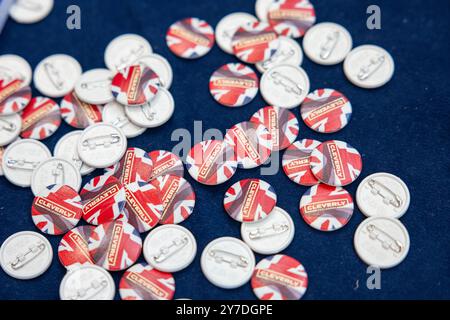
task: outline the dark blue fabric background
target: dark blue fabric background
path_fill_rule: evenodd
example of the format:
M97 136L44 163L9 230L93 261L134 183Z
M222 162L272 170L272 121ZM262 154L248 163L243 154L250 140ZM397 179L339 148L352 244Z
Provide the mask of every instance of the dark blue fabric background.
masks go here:
M358 258L353 248L353 233L364 217L357 209L348 226L336 232L324 233L313 230L304 223L298 212L298 202L306 188L295 185L281 171L276 175L263 177L278 191L278 205L288 211L294 219L296 228L295 240L285 252L301 261L306 266L310 283L304 299L397 299L450 298L450 274L449 135L450 131L449 66L449 1L391 0L361 1L315 0L318 22L331 21L344 25L353 36L354 46L371 43L385 47L394 57L396 69L393 79L383 88L370 91L355 87L346 80L341 65L326 67L314 64L305 57L303 65L311 80L311 88L331 87L345 93L353 105L353 116L349 125L339 133L328 135L315 134L302 123L299 138L309 137L320 140L334 138L346 141L359 150L363 157L363 177L346 188L354 195L360 179L379 170L399 175L408 185L412 196L410 208L401 220L409 230L412 244L407 259L396 268L382 272L381 290L369 290L365 287L366 267ZM149 39L155 52L164 55L173 66L174 80L171 90L176 103L176 110L172 119L161 128L150 130L140 137L129 140L129 145L149 150L170 149L178 142L171 141L171 133L177 128L185 128L192 132L194 120L203 121L203 129L218 128L223 132L234 124L246 120L265 103L259 95L251 104L235 110L218 105L209 94L208 81L211 73L223 64L236 61L235 57L225 54L216 45L207 56L195 61L182 60L171 54L165 43L165 33L171 23L183 17L194 16L204 19L214 26L228 13L240 11L254 13L254 0L122 1L88 1L56 0L55 7L49 18L35 25L20 25L10 20L0 36L0 54L13 53L25 57L34 68L41 59L53 53L64 53L74 56L86 70L104 66L104 49L112 38L124 33L137 33ZM220 236L240 236L240 225L228 217L222 206L223 194L231 184L243 178L259 176L259 169L245 171L241 169L229 182L217 187L209 187L198 184L186 175L196 191L197 201L194 213L183 225L193 231L198 243L198 254L193 264L185 270L175 274L176 284L175 298L185 297L195 299L254 299L250 284L234 290L225 290L215 287L206 280L200 269L199 256L208 242ZM57 247L61 237L50 237L55 256L52 266L42 277L29 281L14 280L0 270L0 299L58 299L59 284L65 272L57 257ZM24 230L36 230L30 216L30 207L33 197L30 190L16 187L0 178L0 242L13 233ZM65 27L67 5L78 3L82 11L82 30L70 31ZM366 28L366 7L374 3L380 5L382 12L382 30L371 31ZM59 138L72 129L64 123L57 133L44 142L52 149ZM117 284L121 273L114 273Z

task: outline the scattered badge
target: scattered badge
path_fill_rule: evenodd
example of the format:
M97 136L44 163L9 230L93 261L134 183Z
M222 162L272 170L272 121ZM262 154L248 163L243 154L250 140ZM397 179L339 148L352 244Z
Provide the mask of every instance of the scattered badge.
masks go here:
M313 150L319 146L321 142L315 140L309 139L302 139L304 140L297 141L287 148L283 155L282 162L283 169L288 178L294 182L300 185L307 186L311 186L317 184L319 182L312 172L310 165L310 156Z
M71 269L80 265L90 264L94 263L89 253L88 244L88 240L92 233L95 228L96 227L88 225L79 226L74 228L66 233L61 240L58 247L58 252L59 260L62 265L68 269Z
M268 10L268 20L278 34L295 38L302 37L305 33L316 21L316 17L314 7L308 0L273 0Z
M130 183L137 182L146 182L150 181L151 176L153 168L153 163L148 154L144 150L137 148L128 148L121 160L112 166L105 169L107 175L112 175L116 177L124 186Z
M61 115L65 122L71 126L75 128L82 129L86 128L91 125L102 121L101 107L97 105L84 102L80 100L74 91L70 92L72 93L67 94L61 102Z
M43 97L34 97L22 112L22 127L21 138L28 138L42 140L49 137L54 134L61 124L61 114L59 105L51 99Z
M173 175L183 177L184 173L184 168L183 163L180 158L176 155L168 151L162 150L157 150L149 152L149 156L152 161L153 165L153 169L151 179L152 180L164 175Z
M0 78L0 115L3 116L10 115L21 111L28 105L31 100L32 94L30 86L23 86L23 81L15 78L10 80L10 81Z

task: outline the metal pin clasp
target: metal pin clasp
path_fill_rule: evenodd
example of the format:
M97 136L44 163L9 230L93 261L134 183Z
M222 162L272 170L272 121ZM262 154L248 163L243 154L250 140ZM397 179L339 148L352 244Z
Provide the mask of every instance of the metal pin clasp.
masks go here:
M18 254L14 260L10 262L11 268L15 270L17 270L23 267L32 261L44 251L46 246L43 242L39 241L34 244L29 246L28 251Z
M269 59L263 62L262 65L264 69L268 69L272 66L277 63L282 63L286 61L290 58L295 55L295 50L291 48L287 50L277 50L275 54Z
M89 81L81 83L81 88L87 90L92 90L100 88L106 88L111 85L112 78L108 77L109 78L105 79Z
M153 255L153 259L156 263L160 263L164 261L173 255L178 252L183 248L189 243L189 240L187 236L180 238L175 238L170 245L166 246L162 246L159 251L159 253L154 256Z
M86 287L78 289L75 295L70 298L70 300L89 300L96 296L98 294L108 286L108 281L105 279L98 279L100 280L95 280L91 281L90 285Z
M14 123L1 118L0 119L0 130L4 130L9 132L13 132L15 131L17 127Z
M141 106L141 109L144 115L148 120L153 121L155 118L156 112L155 112L153 107L149 104L144 104L146 105Z
M400 253L403 249L403 244L381 229L376 226L372 224L368 224L366 228L369 233L369 236L371 239L380 241L384 249L390 249L395 252Z
M368 182L369 187L370 187L373 194L381 196L383 198L383 202L387 204L390 204L397 208L400 208L403 203L403 201L400 196L390 189L385 185L378 181L374 179L370 179Z
M42 9L42 5L40 4L36 1L30 0L18 0L16 4L22 8L31 11L38 11Z
M31 171L35 169L40 163L41 162L34 161L30 161L23 159L14 159L8 158L6 161L6 163L7 167L15 169L27 170Z
M303 91L303 88L298 84L290 78L280 73L275 71L270 74L271 77L276 85L280 85L284 87L285 91L289 93L293 93L297 95L301 95Z
M386 59L385 55L380 55L371 59L370 60L369 64L361 67L359 72L357 76L359 80L363 81L367 79L372 75L382 66Z
M112 125L117 127L120 128L124 127L125 126L130 123L128 119L129 118L123 117L117 117L115 121L111 123L113 124Z
M50 81L54 86L57 90L61 90L64 86L64 80L61 76L60 72L59 71L52 63L48 62L44 63L44 69Z
M232 267L230 268L235 268L239 267L241 268L245 268L247 267L249 263L246 257L238 255L235 254L227 251L217 249L213 249L208 252L209 256L210 256L219 264L223 262L228 264Z
M62 163L58 163L54 169L52 170L52 174L54 177L54 184L58 184L63 185L65 184L65 176L64 167Z
M144 47L141 43L137 48L132 48L127 54L123 55L115 65L118 70L122 69L126 67L131 63L129 62L135 61L141 57L144 52Z
M112 144L116 144L120 142L120 136L117 134L112 134L99 136L91 138L86 139L82 142L82 146L84 147L88 147L90 149L95 149L99 147L109 148Z
M289 230L289 225L285 224L281 224L275 223L272 226L264 228L259 228L249 231L249 237L251 240L255 240L269 237L278 235L283 233Z
M326 38L326 41L321 45L320 50L320 58L324 60L328 59L336 47L337 44L340 36L340 31L336 30L329 33Z
M21 74L20 73L5 66L0 66L0 80L3 80L8 83L16 79L23 81L25 77Z

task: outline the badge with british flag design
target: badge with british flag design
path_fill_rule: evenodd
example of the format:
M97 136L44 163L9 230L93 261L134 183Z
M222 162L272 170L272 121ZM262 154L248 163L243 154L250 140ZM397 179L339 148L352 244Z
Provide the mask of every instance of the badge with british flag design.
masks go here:
M199 58L207 54L213 46L215 41L213 28L205 21L197 18L190 17L176 22L169 27L166 36L166 42L170 50L176 55L182 58L189 59L194 59Z
M283 155L282 162L283 169L288 178L294 182L300 185L307 186L311 186L319 183L319 182L312 172L310 165L310 156L313 150L319 146L321 142L315 140L309 139L302 139L304 140L297 141L287 148Z
M321 133L333 133L338 131L345 127L350 120L352 113L352 106L348 99L341 93L333 89L319 89L307 95L301 106L301 115L304 122L311 129Z
M63 266L69 269L75 266L89 264L94 264L93 260L89 253L88 244L88 240L95 227L90 225L86 225L82 226L79 226L67 232L62 238L58 247L58 256L60 261Z
M141 233L148 231L157 225L161 218L163 207L160 192L154 181L149 183L143 182L135 182L124 185L125 190L126 202L125 208L118 218L118 220L126 221L132 225Z
M274 0L269 8L268 15L268 20L278 34L281 35L296 38L302 37L305 33L316 21L316 16L314 6L307 0Z
M32 206L32 219L37 228L44 233L52 235L60 235L65 233L75 227L78 223L82 216L82 208L81 199L78 193L73 189L66 185L51 185L41 191L39 196L35 197Z
M30 102L32 95L31 87L27 86L23 87L23 81L18 79L11 81L7 81L0 78L0 116L4 116L13 114L22 111Z
M265 61L271 58L275 53L279 46L279 41L278 36L274 29L266 22L250 22L240 27L233 36L232 41L233 52L239 59L245 62L254 64L256 63Z
M237 167L237 163L236 156L233 149L228 144L221 140L207 140L196 144L189 152L186 159L186 165L189 173L195 180L203 184L210 185L217 185L223 183L231 178L235 174Z
M162 272L155 269L148 264L138 263L127 270L122 277L119 284L119 293L122 300L172 300L175 292L175 280L171 273Z
M34 97L22 112L22 126L21 137L39 140L42 140L51 136L59 127L61 123L61 114L59 105L51 99L44 97Z
M111 89L114 96L119 103L126 106L140 106L146 104L155 98L161 84L159 77L151 68L143 64L138 65L133 65L120 70L116 74L113 79Z
M112 221L100 225L96 227L89 238L88 243L89 253L96 265L100 266L109 271L118 271L127 269L134 264L141 254L142 248L142 240L138 231L129 223L122 221Z
M146 182L150 181L152 175L153 167L153 163L149 155L143 150L139 148L128 148L121 160L117 163L112 166L105 169L105 174L114 176L124 185L135 182Z
M83 219L90 224L97 225L117 219L124 208L126 203L125 192L123 186L118 179L113 176L103 175L91 179L83 188L80 193L83 206Z
M224 207L229 216L235 220L241 222L255 222L268 216L272 211L276 205L277 201L277 196L273 187L268 183L260 179L245 179L235 183L226 191L224 199Z
M308 284L308 276L305 269L301 263L295 259L286 255L278 254L263 259L257 264L253 273L251 281L251 285L254 293L260 300L300 300L306 291Z
M102 112L99 105L91 104L81 101L76 94L74 90L72 92L66 95L61 102L61 115L64 121L71 126L75 128L82 129L86 128L91 125L102 121Z
M296 117L292 112L285 108L270 106L262 108L254 114L250 120L251 122L260 123L266 126L271 134L273 149L273 151L279 151L287 148L294 142L298 135L299 131L299 123Z
M362 169L362 159L360 153L354 148L345 142L337 140L331 140L322 143L315 149L311 152L310 161L311 169L315 177L323 183L333 186L344 186L349 184L356 180L360 174Z
M354 203L352 197L344 188L331 186L323 184L320 184L313 186L305 192L300 201L299 207L302 218L304 219L306 223L315 229L322 231L335 231L345 226L349 221L352 216L354 208Z
M209 83L209 88L210 92L216 101L224 106L233 107L239 107L248 104L254 99L258 92L259 86L259 81L255 72L249 67L241 63L228 63L214 72L211 77Z
M238 167L246 169L251 169L261 165L268 160L272 152L273 147L271 134L265 125L258 123L247 121L235 125L226 132L225 141L233 148L237 158Z
M163 206L163 209L160 222L162 224L177 224L182 222L188 218L192 214L195 204L196 197L193 189L189 182L182 177L170 175L165 175L157 178L155 184L159 189Z
M160 176L169 174L172 175L183 177L184 173L184 168L183 163L180 158L176 155L168 151L162 150L157 150L149 152L148 154L153 163L153 167L152 174L150 180L156 179Z

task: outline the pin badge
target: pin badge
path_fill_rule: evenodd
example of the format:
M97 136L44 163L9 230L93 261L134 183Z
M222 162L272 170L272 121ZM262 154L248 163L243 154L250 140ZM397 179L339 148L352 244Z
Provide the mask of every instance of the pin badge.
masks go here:
M23 111L22 116L22 127L21 138L28 138L42 140L49 137L54 134L61 124L60 106L54 101L48 98L42 97L34 97Z
M311 186L317 184L319 182L312 172L310 165L310 156L313 150L319 146L321 142L315 140L309 139L302 139L304 140L297 141L287 148L283 155L282 162L283 170L290 180L300 185L307 186Z
M172 68L168 60L160 55L154 53L149 55L143 56L137 59L134 64L144 65L150 68L156 73L159 78L161 86L168 90L170 89L172 83L173 77L173 73Z
M272 3L273 0L257 0L255 3L255 11L258 18L261 21L267 22L268 18L268 14L269 8Z
M347 97L338 91L333 89L318 89L308 94L301 106L301 116L306 125L313 130L322 133L334 133L344 128L350 120L352 113L352 106Z
M345 186L355 181L361 173L362 167L362 160L361 156L357 150L345 142L336 140L332 140L321 143L317 148L313 150L310 156L310 164L312 172L317 179L326 184L333 186Z
M384 269L393 268L402 262L406 257L408 253L410 245L410 240L408 232L404 225L400 221L396 219L385 217L380 217L374 216L363 221L358 227L355 233L354 240L355 250L362 261L369 265L374 266Z
M224 207L229 216L235 220L241 222L255 222L259 220L264 219L272 213L277 201L277 196L272 186L263 180L257 179L244 179L232 185L225 194L224 201Z
M96 225L117 219L125 207L126 201L125 191L121 183L120 183L116 177L103 175L104 176L99 176L92 179L84 186L80 193L83 206L83 219L90 224Z
M22 83L22 87L26 87L30 85L32 76L32 71L31 67L27 61L21 57L16 55L8 54L0 55L0 79L6 82L10 82L14 80L20 80Z
M123 275L120 281L119 288L120 296L122 300L172 300L175 292L175 280L170 273L162 272L155 269L151 266L143 263L138 263L127 270Z
M87 103L98 105L106 104L114 100L114 97L111 90L111 85L113 77L113 73L107 69L93 69L83 73L77 82L75 86L75 92L79 98L83 101Z
M305 33L316 21L316 16L314 6L307 0L274 0L269 7L268 14L268 20L276 32L281 35L296 38L302 37Z
M263 62L260 62L255 65L258 70L263 73L275 66L282 64L287 64L295 66L301 66L303 59L303 53L301 48L297 41L291 38L283 36L279 36L279 46L274 55L269 59Z
M95 228L89 239L88 244L89 252L96 265L100 266L109 271L118 271L127 269L134 264L141 254L142 248L142 241L138 231L130 224L122 221L112 221L100 225Z
M30 103L32 95L31 88L23 85L23 81L15 78L8 80L0 78L0 116L5 116L20 112Z
M105 169L105 173L108 175L113 175L124 185L135 182L146 182L150 181L151 176L153 168L153 163L148 154L144 150L137 148L128 148L121 160L112 166Z
M86 103L80 100L74 91L70 92L72 93L67 94L61 102L61 115L65 122L71 126L80 129L84 129L91 125L102 121L102 114L100 106L93 104Z
M3 243L0 249L0 265L5 272L11 277L22 280L27 280L39 277L41 275L50 267L52 261L53 253L52 248L48 240L43 236L35 232L27 231L23 231L14 234L7 238Z
M102 112L102 118L104 123L110 124L121 129L127 138L133 138L138 136L145 132L147 128L142 128L132 123L129 119L125 113L125 107L117 102L113 101L104 106Z
M216 27L215 34L215 38L218 45L222 50L229 54L233 54L232 41L233 36L240 26L249 23L256 22L257 18L250 14L243 12L234 12L222 18L219 22Z
M22 120L19 114L12 114L8 116L0 116L0 146L4 146L9 144L16 140L19 136L21 131Z
M251 280L251 284L254 294L261 300L297 300L301 299L307 290L308 282L308 276L304 267L298 260L286 255L279 254L262 259L256 266Z
M153 267L158 270L166 272L177 272L182 270L189 266L194 260L197 250L197 246L195 238L189 230L181 226L168 224L156 228L149 233L144 241L143 252L146 261Z
M67 232L62 238L59 244L58 249L58 254L59 260L62 265L68 269L72 269L80 266L81 265L87 265L94 264L93 260L89 253L88 246L88 240L95 227L88 225L82 225L74 228Z
M410 202L410 193L408 187L401 179L394 175L381 172L370 175L363 180L358 187L356 194L356 199L358 206L362 213L368 217L375 216L384 216L392 218L400 218L408 209Z
M205 55L210 51L214 44L214 30L206 21L196 18L191 17L176 22L169 27L166 36L166 42L170 50L179 57L187 59L194 59L199 58Z
M217 185L228 181L236 173L237 165L236 156L233 149L223 141L219 140L207 140L196 144L189 152L186 159L186 166L190 175L197 181L203 184L210 185Z
M14 20L18 23L25 24L31 24L36 23L42 20L49 15L53 8L54 4L54 0L17 0L10 9L9 14L13 20Z
M149 152L149 156L152 161L153 165L153 169L151 179L152 180L164 175L171 175L183 177L184 173L184 168L183 163L180 158L176 155L168 151L162 150L157 150Z

